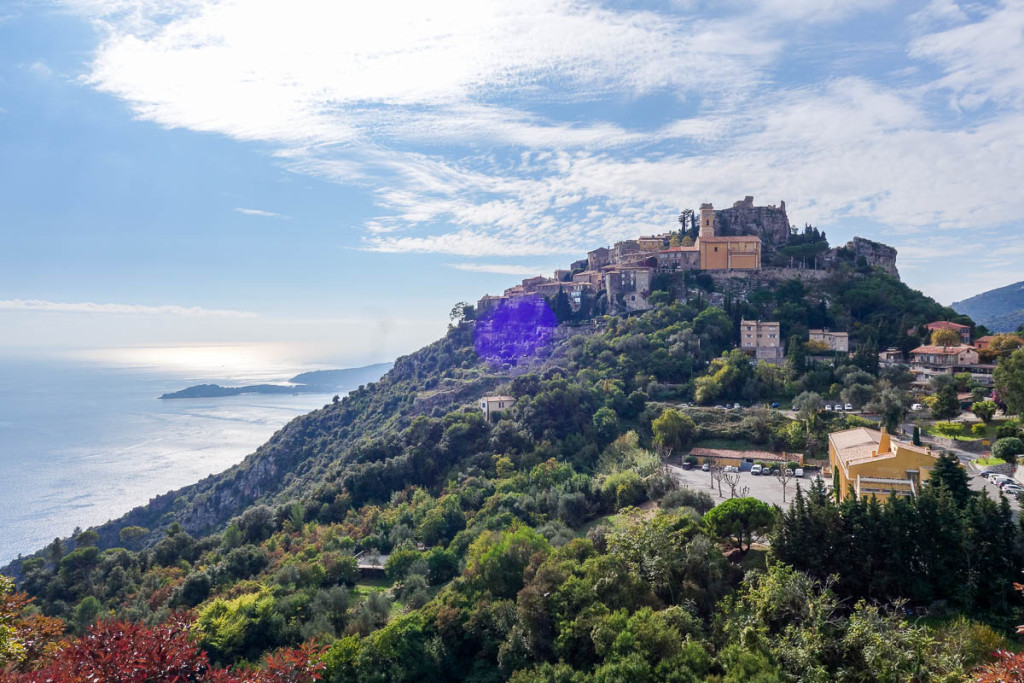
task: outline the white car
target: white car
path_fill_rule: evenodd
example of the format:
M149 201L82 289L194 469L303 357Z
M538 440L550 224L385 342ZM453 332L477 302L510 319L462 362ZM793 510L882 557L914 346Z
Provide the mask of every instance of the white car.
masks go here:
M833 409L833 408L832 404L826 404L824 408L827 411L832 411Z
M801 468L796 468L794 471L794 476L798 478L802 478L804 475L804 470Z
M916 403L911 406L911 411L915 412L919 412L924 410L924 406L920 403Z
M729 473L738 471L738 469L736 466L728 465L723 468L723 471Z
M854 409L852 404L850 403L846 403L845 406L845 410L848 411L853 411Z
M761 474L763 467L759 464L755 464L751 467L750 474L756 476Z
M1014 480L1010 477L1000 474L994 474L989 477L989 481L994 485L1001 486L1005 482L1013 482Z

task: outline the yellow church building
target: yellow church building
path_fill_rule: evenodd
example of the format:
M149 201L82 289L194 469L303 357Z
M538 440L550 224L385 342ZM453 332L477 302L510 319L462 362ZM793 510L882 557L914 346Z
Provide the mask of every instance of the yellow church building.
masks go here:
M841 500L851 495L851 488L855 496L874 495L882 501L892 495L916 496L922 484L927 481L938 458L929 448L893 439L884 428L880 431L861 427L829 434L829 462L834 473L834 479Z
M705 203L700 206L699 234L695 245L700 253L700 270L711 270L740 269L744 270L759 269L761 265L761 239L756 236L747 235L741 236L717 236L715 230L714 211L712 203Z

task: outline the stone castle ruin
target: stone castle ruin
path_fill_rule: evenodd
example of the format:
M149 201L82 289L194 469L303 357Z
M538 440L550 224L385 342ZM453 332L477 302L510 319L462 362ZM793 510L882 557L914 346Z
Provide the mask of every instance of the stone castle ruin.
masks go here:
M616 313L649 309L648 299L657 276L675 276L697 271L717 281L737 278L749 281L772 281L795 277L818 281L833 272L849 267L863 271L878 268L898 279L895 248L858 237L841 247L828 249L824 234L809 226L802 235L794 231L787 215L785 201L780 201L779 205L755 206L753 196L747 196L729 208L716 210L711 203L702 204L692 226L684 222L682 229L620 241L609 247L599 247L565 269L556 270L553 277L539 276L525 279L498 296L484 296L477 304L478 312L485 312L526 297L550 299L560 298L574 311L606 311Z

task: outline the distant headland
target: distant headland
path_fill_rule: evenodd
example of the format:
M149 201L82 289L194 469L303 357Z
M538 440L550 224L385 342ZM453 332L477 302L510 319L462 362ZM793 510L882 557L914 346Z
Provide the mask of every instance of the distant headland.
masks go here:
M279 394L324 393L349 390L370 382L376 381L393 366L392 361L354 368L305 372L291 378L287 384L260 384L231 387L227 387L215 384L204 384L192 386L185 389L160 395L159 399L181 399L226 397L247 394Z

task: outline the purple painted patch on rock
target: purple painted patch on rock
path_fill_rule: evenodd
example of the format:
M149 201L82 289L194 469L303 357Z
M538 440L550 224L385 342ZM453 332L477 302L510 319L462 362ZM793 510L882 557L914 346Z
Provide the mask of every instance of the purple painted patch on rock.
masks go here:
M478 320L475 327L475 345L478 356L495 363L516 364L518 359L536 357L551 341L558 322L555 315L543 298L529 297L501 301L497 307L489 311Z

